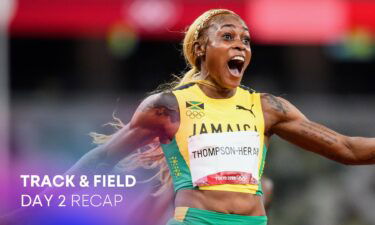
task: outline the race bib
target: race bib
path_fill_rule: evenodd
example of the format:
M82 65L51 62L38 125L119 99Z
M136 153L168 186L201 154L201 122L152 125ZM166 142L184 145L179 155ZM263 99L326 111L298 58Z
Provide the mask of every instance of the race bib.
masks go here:
M198 135L190 137L188 141L188 146L190 161L190 167L192 178L193 186L205 186L223 184L258 184L259 178L258 170L259 166L260 142L260 137L257 132L243 131L241 132L211 133Z

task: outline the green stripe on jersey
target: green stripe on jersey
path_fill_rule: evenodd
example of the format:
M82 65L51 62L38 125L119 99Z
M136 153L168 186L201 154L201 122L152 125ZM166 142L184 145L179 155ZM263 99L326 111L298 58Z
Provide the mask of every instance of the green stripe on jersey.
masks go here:
M190 170L179 149L175 138L168 144L163 144L161 145L171 174L173 182L175 192L182 189L198 189L193 187L191 175Z
M261 163L259 170L258 175L259 173L259 182L258 191L257 189L256 195L263 195L263 191L261 182L261 178L263 174L265 163L265 161L267 153L267 148L265 144L263 149Z

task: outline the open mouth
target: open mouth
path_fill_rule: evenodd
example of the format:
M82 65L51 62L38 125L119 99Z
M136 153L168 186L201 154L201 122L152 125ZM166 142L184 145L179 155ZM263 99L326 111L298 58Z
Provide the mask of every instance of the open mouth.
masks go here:
M245 62L245 60L243 56L236 56L232 58L228 61L228 67L231 74L235 76L240 76L241 73Z

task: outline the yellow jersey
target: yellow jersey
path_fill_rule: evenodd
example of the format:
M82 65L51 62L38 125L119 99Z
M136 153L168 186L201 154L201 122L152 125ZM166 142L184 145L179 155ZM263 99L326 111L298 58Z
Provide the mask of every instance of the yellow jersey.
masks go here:
M212 190L239 192L262 195L261 181L267 149L264 140L264 121L260 98L260 94L247 87L241 86L237 88L235 93L232 97L224 99L214 99L206 96L196 83L189 83L172 90L178 102L180 117L180 124L173 140L168 144L163 144L162 148L172 177L175 191L183 189Z

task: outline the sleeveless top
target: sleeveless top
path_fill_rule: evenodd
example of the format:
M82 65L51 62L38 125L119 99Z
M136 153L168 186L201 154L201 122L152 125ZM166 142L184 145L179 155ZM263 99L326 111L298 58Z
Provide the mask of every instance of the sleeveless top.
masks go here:
M235 94L231 97L226 99L214 99L206 96L196 83L188 83L171 91L177 98L180 114L180 126L172 141L168 144L163 144L162 148L171 174L175 191L186 189L230 191L262 195L261 181L267 149L264 143L264 121L260 98L260 94L244 86L238 87Z

